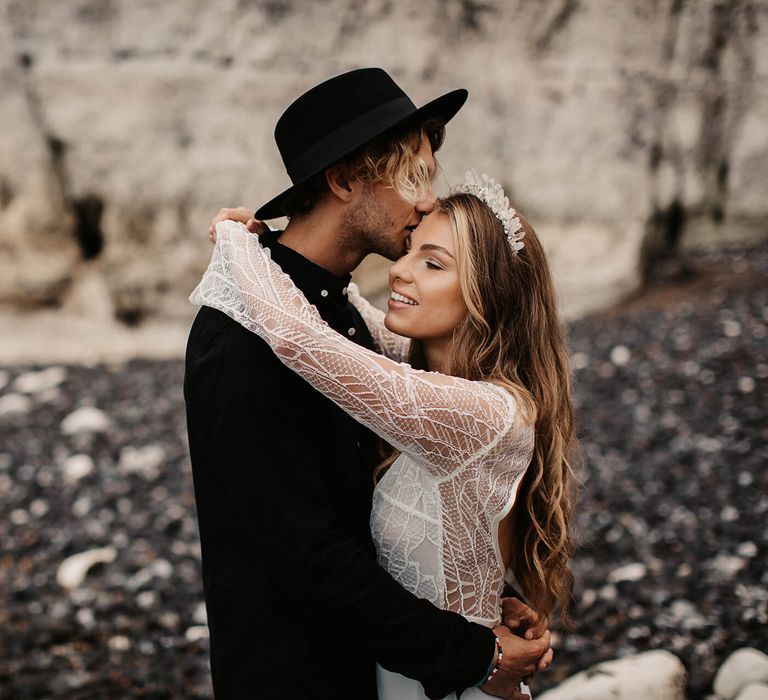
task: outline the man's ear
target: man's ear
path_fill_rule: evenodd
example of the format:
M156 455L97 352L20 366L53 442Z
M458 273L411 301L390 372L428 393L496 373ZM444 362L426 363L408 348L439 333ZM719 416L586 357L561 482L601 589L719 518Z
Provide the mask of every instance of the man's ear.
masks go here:
M325 175L328 186L331 192L343 202L347 202L351 200L354 195L355 188L353 183L348 178L341 168L334 166L327 169Z

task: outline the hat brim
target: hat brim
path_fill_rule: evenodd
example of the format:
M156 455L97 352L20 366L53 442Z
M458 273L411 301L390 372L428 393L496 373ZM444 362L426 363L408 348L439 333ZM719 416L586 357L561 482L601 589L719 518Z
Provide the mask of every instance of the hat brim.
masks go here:
M452 119L465 103L469 92L465 89L457 89L443 95L429 102L413 112L401 118L388 123L374 133L339 150L330 162L319 164L314 170L259 208L254 215L256 219L265 220L277 218L285 215L283 204L285 197L316 175L373 140L395 129L400 128L412 123L421 123L433 117L439 117L446 123Z

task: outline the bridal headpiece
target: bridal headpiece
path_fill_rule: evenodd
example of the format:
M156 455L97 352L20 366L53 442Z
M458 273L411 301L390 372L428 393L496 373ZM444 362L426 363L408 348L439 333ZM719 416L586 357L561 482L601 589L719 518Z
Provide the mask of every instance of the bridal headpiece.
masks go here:
M525 234L522 225L515 209L511 207L509 200L500 184L483 172L481 176L475 168L465 173L465 183L457 187L456 191L475 195L485 203L502 223L505 235L512 249L516 253L524 247L523 239Z

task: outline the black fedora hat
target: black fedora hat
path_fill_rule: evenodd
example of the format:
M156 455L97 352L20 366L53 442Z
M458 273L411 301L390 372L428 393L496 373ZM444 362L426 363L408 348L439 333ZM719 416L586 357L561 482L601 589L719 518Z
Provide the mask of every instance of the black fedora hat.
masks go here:
M275 138L285 166L293 185L254 212L257 219L271 219L284 215L283 201L294 189L372 140L395 128L437 117L447 122L457 113L466 100L468 93L463 89L454 90L418 108L406 94L385 71L379 68L364 68L351 71L332 78L312 88L294 101L278 120L275 130Z

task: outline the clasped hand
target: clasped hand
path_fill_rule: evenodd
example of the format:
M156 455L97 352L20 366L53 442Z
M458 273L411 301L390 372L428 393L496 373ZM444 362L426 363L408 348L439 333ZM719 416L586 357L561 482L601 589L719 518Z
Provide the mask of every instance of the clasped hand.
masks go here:
M517 598L502 598L502 618L504 624L496 627L493 631L500 640L502 648L502 662L496 674L482 685L481 689L489 695L514 700L527 700L528 696L520 691L520 682L527 682L536 671L543 671L551 665L554 653L551 647L551 638L547 620Z

